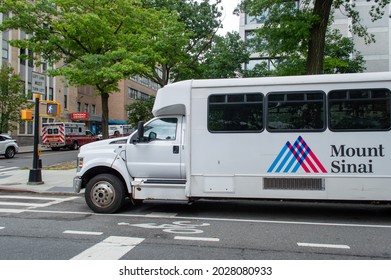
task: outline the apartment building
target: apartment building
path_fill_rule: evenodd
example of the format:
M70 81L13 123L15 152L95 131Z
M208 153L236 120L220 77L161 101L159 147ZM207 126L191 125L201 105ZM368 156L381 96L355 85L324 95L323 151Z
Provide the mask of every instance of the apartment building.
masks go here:
M359 12L363 25L368 27L368 32L375 35L376 42L366 46L364 39L353 34L348 30L351 23L351 19L347 17L345 12L342 8L334 11L334 21L333 28L339 29L344 37L353 38L356 50L362 53L365 62L366 72L372 72L391 71L391 5L387 6L383 17L375 22L372 22L369 12L371 4L371 1L363 0L356 0L356 8ZM268 15L261 15L253 17L243 13L240 16L239 31L241 38L246 41L253 40L254 36L252 31L258 28L262 27L263 23L267 16ZM264 60L268 65L272 69L274 61L270 58L258 53L253 53L248 64L243 67L250 70L257 64Z

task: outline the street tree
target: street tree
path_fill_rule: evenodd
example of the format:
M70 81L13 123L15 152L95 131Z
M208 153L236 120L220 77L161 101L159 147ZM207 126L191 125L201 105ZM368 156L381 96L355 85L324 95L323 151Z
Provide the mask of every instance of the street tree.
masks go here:
M211 79L214 78L234 78L243 76L242 65L249 62L250 54L248 47L245 41L241 40L240 36L238 32L229 32L224 36L215 36L211 47L204 55L202 60L200 60L200 70L197 78Z
M332 17L331 15L332 9L341 9L351 20L351 24L350 28L352 33L364 38L366 43L374 42L375 39L373 35L368 33L367 27L362 25L360 18L360 14L356 6L358 0L303 0L297 1L293 0L289 1L283 0L243 0L241 4L241 9L249 15L254 16L262 17L264 25L257 32L258 36L269 45L269 53L274 54L274 57L283 54L297 56L297 52L306 54L305 74L316 74L323 73L326 33L329 24ZM378 20L384 16L385 8L390 2L390 0L376 0L372 1L368 0L371 3L369 11L372 21Z
M160 33L166 40L161 44L152 46L153 50L157 55L151 58L148 64L150 70L147 76L163 87L171 82L193 78L198 74L200 61L206 53L211 47L217 32L221 26L221 12L219 9L221 0L217 0L212 3L208 0L144 0L144 7L167 11L178 15L179 21L185 26L185 30L181 33L172 31L167 29L167 33Z
M329 30L326 35L325 50L323 64L323 73L327 74L344 73L354 73L361 72L365 70L363 57L360 52L356 51L354 46L353 39L344 37L338 30ZM292 53L288 55L284 54L274 58L261 47L255 48L260 52L273 59L269 60L270 65L265 62L257 64L253 69L244 71L244 76L248 77L271 76L278 76L301 75L306 74L306 54L298 52Z
M127 122L134 127L137 127L139 121L147 121L153 118L152 111L153 106L155 99L154 97L150 97L149 99L143 100L140 99L135 101L135 102L127 106L127 110L129 113L129 117Z
M21 119L21 110L29 107L30 104L28 103L27 98L23 91L24 87L23 83L20 81L20 77L14 71L12 67L6 64L3 64L0 70L0 132L7 133L15 129L17 124Z
M2 22L0 30L19 29L29 35L24 38L10 41L12 46L33 51L36 65L43 61L57 67L47 72L50 76L64 75L71 86L93 85L102 99L102 133L104 138L108 138L108 118L109 114L108 103L110 93L118 92L118 82L133 75L145 75L150 74L151 68L146 66L152 61L156 61L165 56L161 53L156 52L161 46L165 46L167 40L176 39L169 34L187 34L175 13L171 13L163 9L159 10L143 6L144 0L117 0L113 1L97 0L3 0L0 4L0 12L13 15Z

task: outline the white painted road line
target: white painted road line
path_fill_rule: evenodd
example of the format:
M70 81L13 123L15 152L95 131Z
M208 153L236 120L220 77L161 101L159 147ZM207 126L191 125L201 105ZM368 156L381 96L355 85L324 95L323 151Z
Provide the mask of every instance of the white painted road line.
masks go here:
M0 227L0 229L4 229L4 227Z
M30 203L16 202L0 202L0 205L7 206L18 206L35 207L39 207L45 204L34 203Z
M26 210L20 209L4 209L0 208L0 213L21 213L25 211Z
M19 169L19 167L15 167L1 168L0 166L0 172L7 171L16 170L14 169Z
M98 232L82 231L66 230L62 233L67 234L84 235L101 235L104 233L102 232Z
M36 200L41 200L54 201L52 200L59 201L65 201L75 199L79 197L71 197L61 198L51 197L33 196L29 196L11 195L0 195L0 198L4 198L19 199Z
M342 249L350 249L350 247L346 245L331 244L327 244L311 243L297 243L298 246L307 247L325 248Z
M128 252L143 241L144 241L144 238L138 238L115 236L110 236L101 242L89 248L78 255L72 258L72 260L118 260Z
M221 240L219 238L215 238L199 237L182 236L175 236L174 238L175 240L179 240L196 241L200 241L217 242Z
M160 217L158 218L165 217L176 217L177 215L177 213L160 212L153 212L149 214L147 214L144 216L151 217Z

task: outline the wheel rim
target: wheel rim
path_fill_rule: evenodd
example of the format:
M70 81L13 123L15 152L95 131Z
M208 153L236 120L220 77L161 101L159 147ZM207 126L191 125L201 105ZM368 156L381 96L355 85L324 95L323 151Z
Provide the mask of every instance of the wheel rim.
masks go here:
M115 197L115 193L114 188L110 183L103 181L102 181L95 183L91 190L90 197L93 204L98 207L102 208L106 208L110 206L114 201Z
M6 156L10 158L14 156L14 150L12 148L8 148L10 149L7 149L6 154Z

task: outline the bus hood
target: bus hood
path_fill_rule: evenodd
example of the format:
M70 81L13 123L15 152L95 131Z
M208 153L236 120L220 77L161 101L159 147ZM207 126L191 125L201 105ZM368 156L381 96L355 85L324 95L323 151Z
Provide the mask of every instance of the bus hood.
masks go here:
M82 146L80 147L80 151L82 152L88 150L97 149L101 149L106 146L108 146L107 148L111 147L116 148L118 148L113 145L125 145L128 139L128 137L117 137L119 138L108 139L96 141Z

